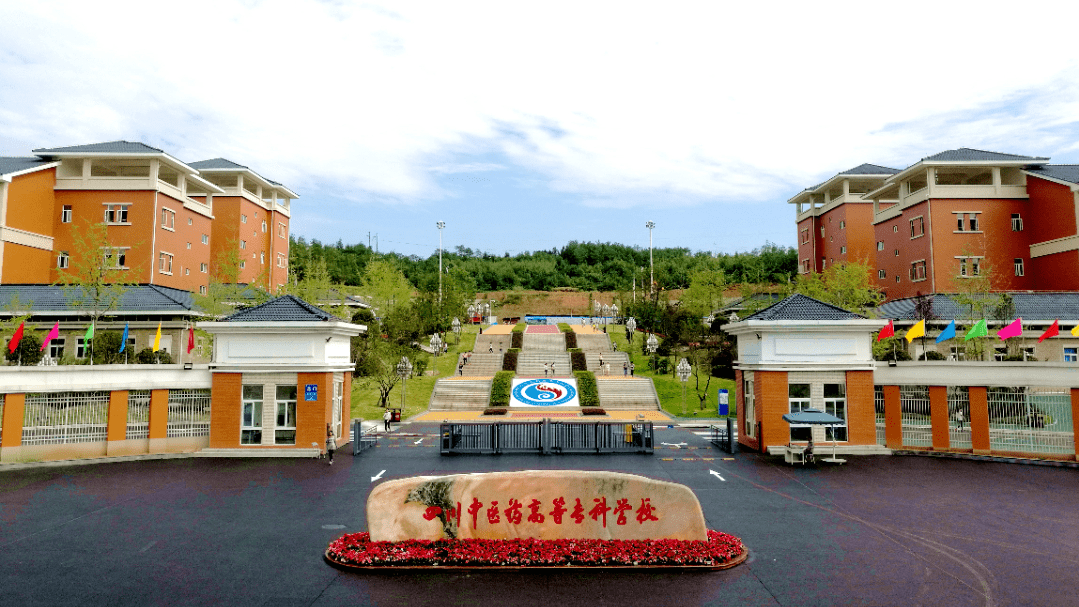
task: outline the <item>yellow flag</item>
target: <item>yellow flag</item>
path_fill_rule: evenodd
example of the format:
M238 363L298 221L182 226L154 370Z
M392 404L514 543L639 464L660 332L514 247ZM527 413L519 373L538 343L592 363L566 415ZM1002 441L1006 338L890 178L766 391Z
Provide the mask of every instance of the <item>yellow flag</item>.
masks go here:
M153 352L157 352L160 348L161 332L161 323L159 323L155 337L153 347Z
M925 320L923 319L909 330L906 333L905 337L908 343L912 342L914 338L921 337L925 337Z
M1079 324L1077 324L1071 331L1071 335L1079 337Z

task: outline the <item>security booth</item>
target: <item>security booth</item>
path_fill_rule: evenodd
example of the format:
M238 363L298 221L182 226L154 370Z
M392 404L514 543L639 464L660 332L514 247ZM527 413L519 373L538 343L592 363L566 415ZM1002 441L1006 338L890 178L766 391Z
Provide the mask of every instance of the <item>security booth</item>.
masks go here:
M293 451L312 452L323 449L329 430L334 431L339 447L349 442L351 376L355 365L350 361L350 338L366 331L366 326L344 321L292 295L286 295L215 321L198 323L198 327L213 335L213 358L211 364L213 404L211 409L209 447L202 452L206 455L245 455L258 450L286 455Z

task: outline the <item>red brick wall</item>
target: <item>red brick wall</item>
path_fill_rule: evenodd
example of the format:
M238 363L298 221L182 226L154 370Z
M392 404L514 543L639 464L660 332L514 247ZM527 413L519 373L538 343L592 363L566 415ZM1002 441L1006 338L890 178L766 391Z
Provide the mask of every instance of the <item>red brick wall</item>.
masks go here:
M763 371L755 371L754 376L754 386L756 395L755 406L759 412L760 426L760 444L763 449L773 445L785 445L789 443L789 425L781 419L783 415L789 412L788 388L787 372Z
M329 407L328 402L332 402L332 373L298 373L298 396L296 420L296 447L310 448L313 442L323 449L326 441L326 425L332 422L332 418L328 417ZM318 402L309 402L304 400L306 384L314 384L318 386Z
M846 378L848 427L848 442L853 445L876 445L876 423L874 405L874 388L873 371L846 371Z
M211 411L210 448L232 448L239 447L242 397L242 373L225 373L215 372L212 376L212 404ZM274 430L264 428L263 432Z
M932 429L932 448L943 450L949 448L950 444L948 413L947 386L929 386L930 410Z

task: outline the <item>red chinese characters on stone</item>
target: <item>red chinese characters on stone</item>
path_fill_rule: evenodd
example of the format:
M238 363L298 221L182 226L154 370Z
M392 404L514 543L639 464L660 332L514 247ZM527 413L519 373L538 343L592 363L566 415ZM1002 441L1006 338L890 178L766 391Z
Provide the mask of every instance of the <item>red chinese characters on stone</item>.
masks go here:
M658 521L659 519L654 514L657 509L650 504L650 498L642 498L641 505L636 511L637 516L637 520L641 525L646 521Z
M629 504L629 500L624 498L619 500L618 498L614 512L617 516L616 525L626 525L627 523L625 512L633 509Z
M435 506L428 507L423 515L424 519L429 521L439 516L442 512L442 508Z
M576 503L573 510L571 516L574 520L576 524L582 524L585 517L584 512L584 508L579 498L576 498Z
M606 505L606 496L599 498L594 498L595 505L589 512L589 514L593 520L598 522L602 516L602 525L605 529L607 522L607 512L612 509Z
M522 517L521 509L522 505L517 499L511 498L509 502L509 505L504 511L507 521L512 524L517 525L521 523Z
M488 520L489 524L496 524L500 522L500 516L498 507L498 500L491 501L491 506L487 509L486 513Z
M478 499L474 497L472 502L468 509L468 511L472 518L472 528L476 529L477 524L477 520L478 514L482 508L483 504Z
M527 520L531 523L543 523L545 519L544 515L540 512L541 502L537 499L533 499L529 505L530 513Z
M565 500L563 497L559 497L553 500L554 509L549 513L553 519L555 523L561 525L562 523L563 514L568 511L565 507Z

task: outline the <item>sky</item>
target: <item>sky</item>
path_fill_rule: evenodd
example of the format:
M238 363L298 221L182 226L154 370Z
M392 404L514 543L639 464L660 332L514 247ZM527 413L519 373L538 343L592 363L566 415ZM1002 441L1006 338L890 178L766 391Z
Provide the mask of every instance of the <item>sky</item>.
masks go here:
M145 142L187 162L222 156L285 184L301 196L292 205L292 235L329 243L379 243L379 250L427 257L439 248L438 221L444 221L443 246L512 254L560 247L572 240L649 247L649 220L654 246L726 253L752 250L766 243L795 246L794 207L786 201L803 189L865 162L901 169L942 150L964 147L1052 158L1053 163L1079 163L1079 50L1067 25L1079 18L1079 4L1055 3L1032 10L1007 2L542 2L353 2L346 0L194 0L181 3L0 0L0 156L29 156L33 149L121 140Z

